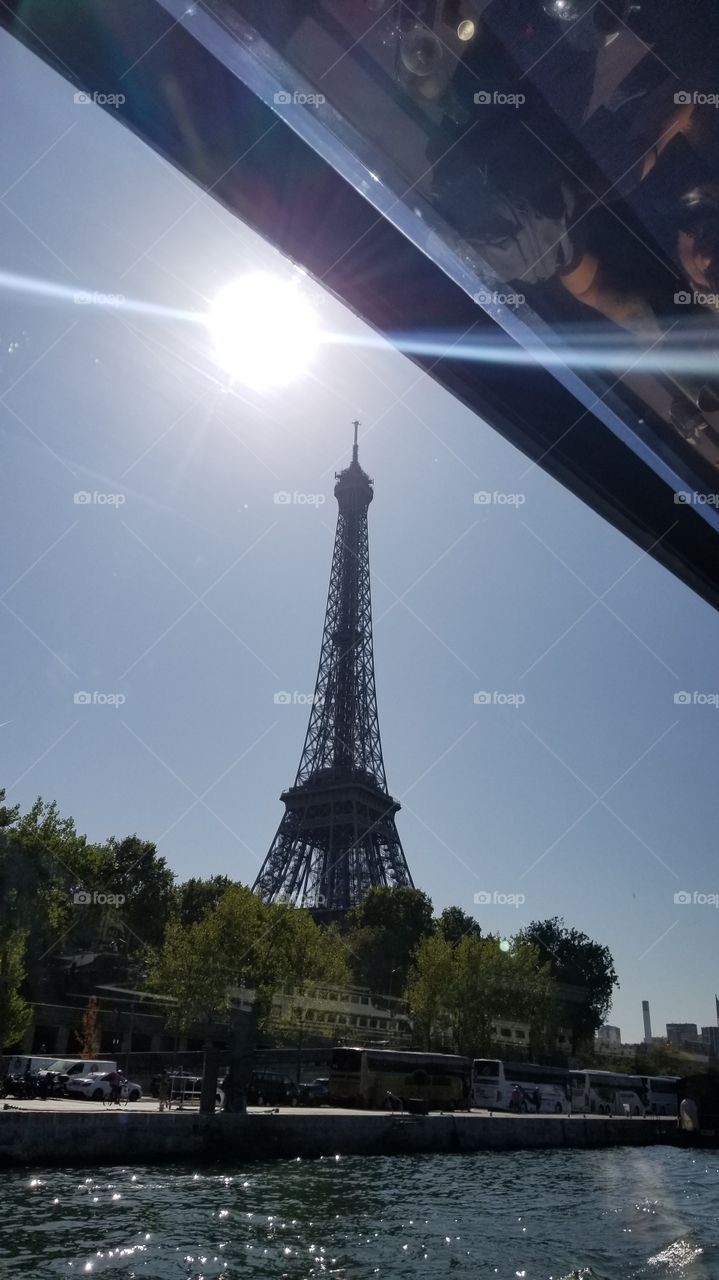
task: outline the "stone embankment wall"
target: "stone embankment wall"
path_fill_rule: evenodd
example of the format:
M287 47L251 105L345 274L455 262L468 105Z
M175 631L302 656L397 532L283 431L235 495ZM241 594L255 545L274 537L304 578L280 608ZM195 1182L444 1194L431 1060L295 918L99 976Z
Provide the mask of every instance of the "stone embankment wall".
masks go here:
M393 1116L382 1113L336 1113L320 1109L310 1114L297 1113L200 1116L196 1113L83 1113L9 1110L0 1112L0 1165L69 1165L154 1163L164 1161L230 1159L234 1161L358 1154L363 1155L541 1148L589 1148L674 1142L677 1134L675 1121L588 1117L556 1117L463 1115Z

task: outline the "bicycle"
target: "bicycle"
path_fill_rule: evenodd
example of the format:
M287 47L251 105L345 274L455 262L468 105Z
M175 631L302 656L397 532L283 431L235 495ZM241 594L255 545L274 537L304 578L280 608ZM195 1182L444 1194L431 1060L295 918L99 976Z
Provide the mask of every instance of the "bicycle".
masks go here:
M124 1110L127 1106L129 1101L129 1089L126 1082L120 1086L119 1092L117 1097L113 1097L112 1091L102 1099L104 1109L108 1110L115 1106Z

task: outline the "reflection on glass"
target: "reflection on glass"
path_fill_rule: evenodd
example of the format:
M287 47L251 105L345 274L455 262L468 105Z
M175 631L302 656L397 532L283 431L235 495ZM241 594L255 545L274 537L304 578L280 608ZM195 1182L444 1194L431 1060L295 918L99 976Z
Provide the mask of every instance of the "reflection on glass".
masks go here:
M616 334L611 373L599 357L585 378L665 455L683 453L710 488L719 463L719 389L716 374L719 262L719 82L712 57L719 37L719 8L710 0L697 0L690 16L672 0L414 0L406 2L320 0L306 7L284 0L232 0L232 6L284 57L290 77L323 93L326 128L350 127L364 147L362 158L424 226L424 249L442 244L476 281L475 299L507 327L517 314L572 362L574 349Z

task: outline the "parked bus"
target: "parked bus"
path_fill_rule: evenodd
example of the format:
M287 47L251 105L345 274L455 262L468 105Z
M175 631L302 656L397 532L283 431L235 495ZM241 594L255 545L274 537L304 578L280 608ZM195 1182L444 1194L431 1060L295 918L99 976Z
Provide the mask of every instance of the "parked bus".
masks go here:
M524 1112L541 1111L546 1113L567 1114L570 1109L569 1074L566 1068L546 1066L530 1063L505 1062L497 1059L476 1059L473 1064L472 1100L475 1107L498 1110L509 1110L514 1096L517 1100L517 1109Z
M644 1116L647 1109L647 1091L646 1078L607 1071L589 1069L569 1072L572 1111L607 1115Z
M455 1055L412 1052L357 1047L335 1049L332 1055L329 1079L329 1102L334 1105L375 1109L390 1108L400 1099L404 1106L414 1099L433 1109L468 1109L470 1104L471 1059Z
M678 1091L679 1077L643 1077L647 1093L647 1113L651 1115L667 1115L676 1116L678 1112Z

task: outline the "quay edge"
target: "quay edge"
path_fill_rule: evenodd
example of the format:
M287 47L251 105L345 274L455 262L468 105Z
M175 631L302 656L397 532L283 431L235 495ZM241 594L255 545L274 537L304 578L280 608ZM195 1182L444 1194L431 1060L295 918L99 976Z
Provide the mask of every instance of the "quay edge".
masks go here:
M101 1164L124 1165L181 1161L250 1161L277 1158L315 1158L320 1156L449 1153L496 1150L590 1148L678 1143L677 1121L633 1118L496 1116L464 1114L432 1114L428 1116L394 1116L383 1113L252 1113L245 1115L216 1115L143 1113L97 1114L9 1110L0 1112L0 1166L84 1166Z

